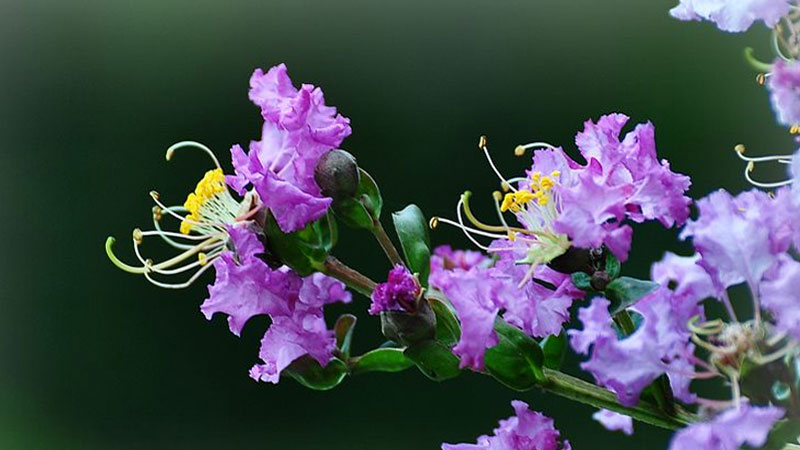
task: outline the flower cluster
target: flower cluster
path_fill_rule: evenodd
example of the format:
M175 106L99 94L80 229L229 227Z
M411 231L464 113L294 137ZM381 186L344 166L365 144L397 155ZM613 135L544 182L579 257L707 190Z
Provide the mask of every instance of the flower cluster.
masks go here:
M706 20L714 22L721 30L731 32L739 32L746 31L755 21L762 21L769 27L775 26L782 17L790 11L791 0L680 0L680 4L669 11L672 16L681 20Z

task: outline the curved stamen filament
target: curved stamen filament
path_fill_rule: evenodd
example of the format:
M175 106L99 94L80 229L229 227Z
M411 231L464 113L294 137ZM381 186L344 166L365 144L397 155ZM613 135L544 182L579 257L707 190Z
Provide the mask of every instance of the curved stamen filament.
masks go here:
M754 169L754 162L750 161L747 165L744 172L744 176L748 182L755 186L763 188L775 188L787 185L792 184L792 180L787 180L779 182L767 183L760 182L753 179L750 174Z
M790 164L792 157L784 155L774 155L758 157L753 157L745 156L746 146L739 144L734 147L734 149L738 157L744 161L757 163L758 162L778 161L783 163Z
M171 284L160 282L156 280L151 277L148 271L143 272L146 279L151 283L159 287L170 289L182 289L188 287L204 273L204 272L214 265L210 264L206 264L194 273L186 282L177 284Z
M507 233L509 230L523 234L535 235L539 233L535 231L514 227L494 226L485 224L478 220L473 214L469 205L469 200L471 196L471 191L465 191L462 195L459 201L459 211L463 208L465 214L470 222L477 228L487 231L492 232Z
M495 234L472 228L446 218L438 217L439 216L431 218L431 223L433 224L432 228L436 228L440 222L460 229L463 231L471 233L477 235L487 237L494 239L502 239L508 237L505 235Z
M516 190L510 182L504 178L495 165L491 157L487 147L487 140L486 136L481 136L479 140L479 147L484 153L489 165L493 171L500 180L505 190L506 185L512 191L516 192Z
M113 247L116 241L114 237L109 236L106 240L105 247L106 252L108 257L115 266L124 271L135 274L141 274L145 273L147 269L144 267L135 267L124 263L116 257L113 251Z
M797 348L798 343L794 342L786 345L781 349L771 354L753 357L752 358L756 363L761 365L765 365L780 359L789 354Z
M469 240L473 242L473 244L486 251L490 248L481 244L474 238L472 236L468 231L467 233L467 228L464 224L462 215L463 195L457 204L457 208L456 208L458 223L460 227Z
M182 148L190 147L197 148L205 152L212 160L217 168L221 170L221 166L218 160L212 151L206 146L198 142L192 141L182 141L171 146L167 149L165 157L167 161L170 161L175 151Z
M203 226L204 225L214 225L209 222L204 220L202 221L195 221L179 214L178 214L168 207L161 202L159 198L160 196L157 191L150 191L150 195L154 202L160 207L162 211L166 212L170 215L179 220L187 222L193 225Z
M528 149L535 149L546 148L555 150L557 148L549 143L543 142L534 142L529 144L518 145L514 150L514 154L517 156L523 156Z

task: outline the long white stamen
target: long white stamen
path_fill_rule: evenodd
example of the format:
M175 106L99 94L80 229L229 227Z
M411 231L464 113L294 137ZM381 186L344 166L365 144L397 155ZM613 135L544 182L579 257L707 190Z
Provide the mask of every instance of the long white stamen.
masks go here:
M504 188L507 186L512 191L516 192L517 190L509 181L505 179L495 165L491 157L486 144L487 140L485 136L481 136L479 143L479 147L483 152L487 160L489 165L493 171L500 180Z
M207 270L214 265L208 264L201 268L184 283L174 284L163 283L158 281L154 279L150 276L148 271L144 271L145 278L151 283L159 287L170 289L182 289L188 287Z
M460 229L463 231L476 234L477 235L488 237L494 239L502 239L508 237L504 235L490 233L485 231L475 229L448 219L440 217L436 217L436 222L446 224Z
M463 232L467 238L480 248L488 251L490 248L480 243L468 232L463 220L462 214L463 196L457 204L457 208L456 208L458 223Z
M753 185L758 187L765 188L776 188L792 184L792 180L787 180L779 182L765 183L759 182L753 179L750 175L754 168L754 162L749 162L745 168L744 175L747 181Z
M516 156L521 156L529 149L538 149L545 148L554 150L558 148L546 142L534 142L526 144L519 145L515 148L514 152Z
M181 141L169 147L166 152L166 160L170 161L175 151L176 150L181 148L190 147L198 148L208 154L218 169L221 169L221 166L218 160L212 151L206 146L198 142L194 141Z

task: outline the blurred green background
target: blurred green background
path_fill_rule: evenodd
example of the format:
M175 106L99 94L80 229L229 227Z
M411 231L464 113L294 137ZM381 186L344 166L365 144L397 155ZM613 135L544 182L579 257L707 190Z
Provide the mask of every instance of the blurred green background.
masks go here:
M3 253L0 270L0 449L213 449L224 448L303 449L435 449L442 442L472 441L512 412L508 401L519 397L550 416L576 449L665 449L669 433L639 424L633 438L606 432L589 418L593 410L540 392L513 393L484 376L469 373L440 386L415 371L350 378L333 392L310 392L288 379L277 386L255 383L248 377L267 319L251 320L240 339L229 333L223 316L207 322L199 311L210 276L185 291L163 291L114 268L103 255L106 235L120 237L119 254L132 260L128 233L149 223L151 188L179 204L210 165L200 154L182 153L168 164L163 160L165 147L184 138L204 142L225 159L230 145L258 138L260 115L247 98L247 81L253 69L286 62L294 81L322 85L328 101L352 120L353 134L343 145L379 180L389 212L416 201L427 214L451 214L459 193L471 188L480 213L491 214L489 196L497 183L475 146L479 134L487 134L498 165L509 175L522 172L528 161L512 155L515 144L542 139L574 150L573 138L585 119L617 110L656 124L660 156L671 159L673 169L692 176L694 197L720 186L736 191L745 187L732 146L743 141L754 151L791 151L791 136L775 125L766 95L740 57L744 46L753 45L765 56L767 30L760 26L745 35L723 34L710 25L673 21L666 12L678 1L597 0L323 1L0 1L0 150ZM637 228L632 256L624 272L643 277L666 248L680 249L673 232L649 224ZM335 254L379 280L388 268L378 247L365 234L345 232ZM353 305L332 310L358 313L355 351L364 351L380 343L377 319L365 315L366 301L358 297ZM450 229L435 232L434 242L466 246L465 238Z

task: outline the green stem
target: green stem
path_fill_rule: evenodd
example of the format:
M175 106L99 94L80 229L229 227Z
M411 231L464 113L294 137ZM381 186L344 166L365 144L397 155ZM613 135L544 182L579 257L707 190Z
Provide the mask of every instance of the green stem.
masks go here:
M323 264L322 272L342 282L352 289L368 297L370 297L377 284L369 278L354 269L351 268L332 256L328 256Z
M555 370L544 368L544 381L540 387L545 390L566 398L596 407L609 410L629 416L639 421L670 430L681 428L696 421L696 417L687 412L679 410L673 415L667 415L657 406L641 400L635 407L627 407L618 403L616 395L610 391L587 382Z
M381 223L380 220L375 220L374 226L371 230L393 266L400 264L402 265L403 261L399 253L386 232Z

